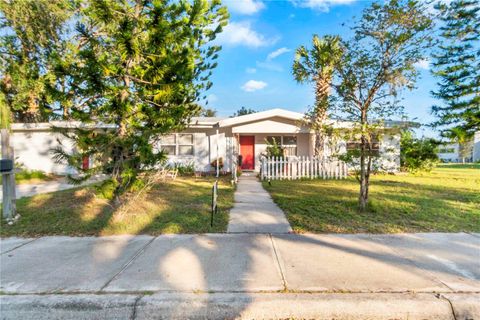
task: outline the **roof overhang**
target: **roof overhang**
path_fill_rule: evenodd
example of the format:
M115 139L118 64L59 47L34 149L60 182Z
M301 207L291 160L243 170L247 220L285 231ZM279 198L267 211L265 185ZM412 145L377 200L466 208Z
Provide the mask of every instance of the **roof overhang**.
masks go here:
M266 119L274 117L278 117L287 119L292 120L301 120L304 118L304 114L286 110L277 108L273 109L241 116L226 119L219 121L219 127L228 127L240 125L252 122L260 121Z

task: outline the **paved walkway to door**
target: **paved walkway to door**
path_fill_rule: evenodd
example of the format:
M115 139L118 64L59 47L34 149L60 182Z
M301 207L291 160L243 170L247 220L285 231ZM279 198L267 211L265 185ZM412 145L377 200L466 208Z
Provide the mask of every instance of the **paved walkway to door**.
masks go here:
M262 186L255 176L249 176L246 174L240 177L238 182L237 189L235 193L235 203L230 212L230 218L227 233L288 233L293 231L283 212L273 201L268 193Z

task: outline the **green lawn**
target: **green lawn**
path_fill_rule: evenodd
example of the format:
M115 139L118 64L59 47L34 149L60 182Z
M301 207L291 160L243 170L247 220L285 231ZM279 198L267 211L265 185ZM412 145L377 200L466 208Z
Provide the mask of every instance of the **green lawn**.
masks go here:
M272 181L272 186L264 182L264 187L270 192L274 200L286 213L295 232L342 233L359 233L436 232L480 232L480 165L442 165L430 173L398 175L376 175L371 179L370 204L368 211L363 213L357 211L358 183L354 178L343 180Z
M38 170L22 170L15 173L15 180L17 184L38 183L49 181L53 180L57 178L55 175L50 174L46 174L45 172ZM2 177L4 176L0 176L0 184L2 181Z
M122 208L114 210L108 201L95 196L93 187L87 187L39 195L29 198L24 198L17 201L17 210L22 216L14 225L8 226L2 218L0 233L2 237L9 236L82 235L146 234L185 233L225 232L228 224L228 211L233 205L233 196L234 188L230 185L229 178L222 178L219 182L219 213L215 216L213 228L210 225L211 190L214 178L194 178L180 177L173 181L169 180L156 186L147 193L133 199Z

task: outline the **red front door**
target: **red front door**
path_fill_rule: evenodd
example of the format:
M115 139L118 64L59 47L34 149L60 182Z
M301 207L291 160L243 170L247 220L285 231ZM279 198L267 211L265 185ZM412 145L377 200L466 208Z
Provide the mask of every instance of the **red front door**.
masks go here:
M254 170L255 166L254 165L254 136L240 136L240 154L242 157L242 163L241 168L245 170Z

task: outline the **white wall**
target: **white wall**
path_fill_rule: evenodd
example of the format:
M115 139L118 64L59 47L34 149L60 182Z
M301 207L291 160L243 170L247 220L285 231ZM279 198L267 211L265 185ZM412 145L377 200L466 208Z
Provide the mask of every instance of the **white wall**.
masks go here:
M452 144L447 144L440 146L440 149L453 149L453 152L447 153L437 153L438 157L442 160L446 162L459 162L460 158L459 157L459 147L458 143L450 143Z
M480 131L477 131L474 136L473 156L473 161L475 162L480 161Z
M384 134L381 139L380 144L380 157L378 162L379 170L387 172L395 172L399 171L400 167L400 133L395 133L397 134L391 133L393 134Z
M60 134L56 134L45 130L38 131L34 130L24 130L22 131L14 131L11 135L11 145L13 146L15 155L16 162L23 164L27 169L36 170L40 170L48 173L63 174L74 173L73 169L64 164L58 164L53 161L53 156L51 149L58 147L62 144L65 150L69 152L73 152L73 147L71 141L70 141Z

